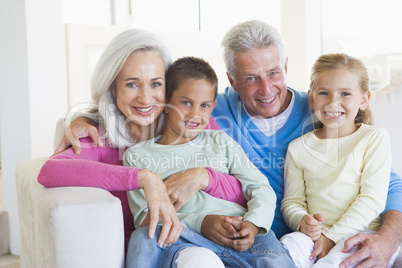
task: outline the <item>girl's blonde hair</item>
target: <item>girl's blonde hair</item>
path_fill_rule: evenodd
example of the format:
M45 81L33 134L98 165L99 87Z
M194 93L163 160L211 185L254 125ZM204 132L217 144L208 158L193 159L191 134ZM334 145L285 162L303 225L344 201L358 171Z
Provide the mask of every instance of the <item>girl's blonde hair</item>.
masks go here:
M359 86L363 94L364 93L369 92L369 78L367 70L364 64L359 59L355 58L343 53L337 53L333 54L326 54L319 57L316 61L312 69L312 72L310 80L310 89L312 92L316 85L318 79L322 73L332 70L344 69L349 71L357 75L359 80L358 81ZM359 110L357 115L355 119L355 123L372 124L372 116L369 107L364 110ZM319 121L315 119L314 126L316 128L321 128L323 124Z

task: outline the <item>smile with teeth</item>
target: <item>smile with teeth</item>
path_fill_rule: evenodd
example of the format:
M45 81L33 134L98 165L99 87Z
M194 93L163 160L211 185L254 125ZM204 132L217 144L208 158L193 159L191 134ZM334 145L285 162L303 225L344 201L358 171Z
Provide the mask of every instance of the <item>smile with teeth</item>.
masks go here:
M151 106L147 107L141 107L143 108L137 107L135 107L133 108L140 112L143 113L149 113L154 107L155 106Z
M150 115L154 112L155 106L156 105L150 105L152 106L142 107L133 107L135 111L136 110L138 114L145 116Z
M340 112L324 112L327 117L338 117L342 115L344 113Z
M190 128L196 128L201 124L199 123L193 122L185 121L186 126Z
M270 103L274 100L276 96L273 97L268 99L259 99L260 102L265 103Z

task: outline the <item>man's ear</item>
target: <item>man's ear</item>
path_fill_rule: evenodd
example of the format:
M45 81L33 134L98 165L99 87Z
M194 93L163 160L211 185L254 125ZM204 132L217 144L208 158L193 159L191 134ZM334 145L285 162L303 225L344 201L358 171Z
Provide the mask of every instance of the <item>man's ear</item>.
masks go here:
M363 96L362 101L360 105L360 110L364 110L368 107L369 101L371 97L371 93L372 92L368 91L363 94Z
M237 91L235 86L235 82L233 78L232 78L228 72L226 73L227 75L227 77L229 81L232 88L236 91Z

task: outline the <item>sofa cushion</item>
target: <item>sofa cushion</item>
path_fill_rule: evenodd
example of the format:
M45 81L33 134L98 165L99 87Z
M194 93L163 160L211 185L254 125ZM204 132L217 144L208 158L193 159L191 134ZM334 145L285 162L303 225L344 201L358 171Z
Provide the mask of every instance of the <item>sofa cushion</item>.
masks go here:
M402 105L401 107L402 99L402 78L392 83L383 89L377 92L374 91L370 105L370 108L373 114L374 125L387 129L390 135L392 151L392 166L397 174L402 175L402 141L400 138L402 131Z

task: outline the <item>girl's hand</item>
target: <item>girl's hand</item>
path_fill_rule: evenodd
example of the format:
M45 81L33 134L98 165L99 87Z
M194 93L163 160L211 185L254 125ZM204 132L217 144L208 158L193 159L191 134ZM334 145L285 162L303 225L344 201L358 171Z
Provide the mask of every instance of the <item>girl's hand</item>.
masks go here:
M314 260L317 256L319 260L320 259L326 256L331 249L335 246L335 243L324 235L320 235L322 236L317 240L315 242L314 250L311 254L310 256L310 260Z
M305 215L304 215L300 223L300 231L308 236L314 241L318 240L320 238L322 230L322 226L321 223L322 223L324 219L322 215L320 214L307 214Z
M201 233L205 236L210 240L215 243L222 246L228 246L232 247L234 239L238 238L239 236L237 231L234 227L231 222L235 221L238 223L242 221L242 217L227 216L217 215L208 215L204 217L201 228Z
M173 174L163 181L165 185L172 204L174 205L177 212L200 190L204 190L209 184L209 176L208 171L204 168L193 168L177 173Z
M176 242L180 236L182 229L182 227L176 213L175 209L171 203L165 186L159 175L149 170L143 169L138 173L138 182L139 188L143 189L147 200L149 220L149 237L153 238L160 217L162 220L162 230L159 238L158 239L158 245L163 246L172 244Z
M101 142L97 128L92 124L93 122L87 118L83 117L79 117L71 122L70 126L66 128L65 133L60 142L53 155L60 153L72 146L75 152L78 156L81 152L81 145L79 139L81 138L90 137L96 146L102 146L102 142Z

